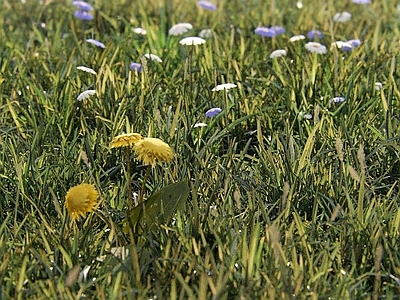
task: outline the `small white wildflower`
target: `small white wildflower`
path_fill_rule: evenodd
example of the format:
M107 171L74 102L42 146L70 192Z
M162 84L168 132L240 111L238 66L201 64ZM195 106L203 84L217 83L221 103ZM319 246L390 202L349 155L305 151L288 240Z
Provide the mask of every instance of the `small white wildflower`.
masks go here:
M200 36L198 37L204 38L208 38L212 37L212 33L211 29L204 29L200 31L198 35Z
M182 45L198 45L206 43L207 42L203 39L199 37L187 37L183 39L178 42Z
M96 91L94 90L87 90L83 92L77 97L78 102L79 101L84 100L90 97L91 96L96 94Z
M157 61L158 62L162 62L162 59L156 55L154 54L144 54L144 57L148 59Z
M327 51L326 47L323 45L319 43L315 42L308 42L305 46L306 49L311 52L321 54L325 54Z
M305 36L303 35L295 35L297 36L292 36L289 40L290 42L294 42L305 39Z
M194 128L201 127L204 127L208 125L205 123L199 122L201 123L197 123L191 126Z
M296 6L298 9L302 9L303 7L303 3L300 1L299 0L296 4Z
M148 32L144 29L140 27L136 27L138 28L134 28L133 31L135 33L141 35L146 35L147 33Z
M224 83L226 84L222 84L218 85L211 90L213 91L227 90L229 89L237 87L237 85L232 83Z
M282 49L277 50L273 51L270 55L270 58L276 58L284 56L287 54L286 50Z
M335 97L331 99L330 98L329 103L340 103L345 101L346 99L343 97Z
M97 74L96 71L93 70L93 69L83 66L78 66L77 69L90 73L95 75Z
M375 90L379 91L380 90L382 89L383 85L381 82L376 82L375 85Z
M337 13L335 14L332 21L341 23L349 21L351 18L351 14L349 12L343 11L345 12Z
M194 27L189 23L180 23L173 25L169 30L169 35L177 36L187 32Z

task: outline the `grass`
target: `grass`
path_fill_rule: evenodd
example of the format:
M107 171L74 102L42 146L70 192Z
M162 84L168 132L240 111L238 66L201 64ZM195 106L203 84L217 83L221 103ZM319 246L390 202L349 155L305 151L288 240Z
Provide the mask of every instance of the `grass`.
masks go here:
M398 299L400 292L400 223L399 176L400 172L399 79L399 21L395 1L375 2L366 6L340 1L328 1L318 6L306 2L301 10L290 1L217 1L217 12L200 10L194 1L92 1L94 21L86 22L74 18L72 5L50 0L39 5L31 1L5 1L1 11L0 116L0 299L309 299ZM147 168L133 158L131 162L131 181L127 182L124 151L108 147L112 138L126 131L163 139L175 152L173 162L153 168L146 183L146 199L166 185L181 181L187 182L191 191L184 207L175 212L171 221L159 224L149 232L128 234L121 228L129 207L128 183L138 194ZM94 184L101 195L98 209L76 223L72 222L64 205L65 195L69 188L84 182ZM204 45L193 47L179 46L180 37L167 36L168 28L179 22L190 22L195 27L187 35L196 35L202 28L211 28L215 34ZM326 55L307 53L303 41L289 44L288 37L316 28L325 33L321 43L328 47ZM254 28L261 26L283 25L288 33L272 39L256 36ZM333 41L360 38L363 44L347 54L330 46ZM346 24L332 23L333 14L344 10L352 12L352 19ZM236 89L212 93L213 86L227 82L238 84ZM96 95L78 103L75 97L88 88L96 90ZM273 60L268 57L272 50L287 49L287 56ZM139 74L128 69L131 61L144 63L144 71ZM208 120L204 112L212 107L221 107L224 111ZM98 39L107 45L104 50L84 42L88 38ZM163 63L140 59L147 52L162 57ZM97 76L75 69L81 65L97 70ZM140 37L131 30L136 27L144 27L148 34ZM343 103L328 103L337 95L347 98ZM207 122L207 127L192 127L197 122ZM384 83L381 90L375 90L375 81Z

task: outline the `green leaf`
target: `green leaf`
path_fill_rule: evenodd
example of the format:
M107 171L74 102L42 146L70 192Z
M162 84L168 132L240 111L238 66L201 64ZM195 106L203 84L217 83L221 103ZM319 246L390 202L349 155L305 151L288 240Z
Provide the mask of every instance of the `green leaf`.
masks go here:
M140 204L128 212L127 217L128 222L127 221L124 227L124 231L126 232L128 223L132 226L135 233L136 232L141 231L148 232L154 225L168 222L172 217L176 210L182 209L189 195L189 188L187 182L178 182L164 187L154 194L141 204Z

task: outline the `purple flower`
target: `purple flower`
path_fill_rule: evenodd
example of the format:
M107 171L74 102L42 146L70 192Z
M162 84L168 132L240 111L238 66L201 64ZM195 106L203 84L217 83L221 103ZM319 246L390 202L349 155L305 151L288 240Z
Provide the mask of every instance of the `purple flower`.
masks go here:
M343 97L335 97L331 99L330 98L329 103L340 103L345 101L346 99Z
M321 39L323 38L323 34L320 31L316 30L312 30L307 33L307 35L308 39L312 40L317 39L315 38Z
M142 65L140 63L132 62L129 66L131 70L135 71L142 72Z
M94 39L86 39L86 42L88 42L96 46L104 49L105 47L105 45L101 42Z
M83 1L73 1L72 4L74 6L79 10L82 11L89 11L93 10L93 7L89 4Z
M367 4L371 3L371 0L353 0L350 2L357 4Z
M222 110L221 108L213 108L209 109L205 114L206 114L206 117L210 118L215 116L219 114Z
M271 29L276 33L274 34L279 35L285 33L285 29L283 27L279 26L273 26L269 29Z
M277 26L273 26L269 28L260 26L255 29L255 33L264 37L274 37L285 32L285 30L283 27Z
M342 44L341 50L345 52L349 52L354 49L358 47L361 43L362 42L358 39L352 39Z
M201 0L203 1L198 1L198 3L200 7L208 10L212 10L213 11L217 9L216 5L213 4L213 3L206 1Z
M81 20L89 21L93 19L93 17L89 12L85 11L77 10L76 12L75 10L74 16Z

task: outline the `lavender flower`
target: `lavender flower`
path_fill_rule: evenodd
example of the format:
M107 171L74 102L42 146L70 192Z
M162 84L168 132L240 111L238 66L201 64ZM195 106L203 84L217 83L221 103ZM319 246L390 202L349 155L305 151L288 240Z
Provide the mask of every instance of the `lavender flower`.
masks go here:
M201 8L214 11L215 10L217 9L216 5L213 4L213 3L206 1L205 1L201 0L203 1L198 1L198 4Z
M277 26L273 26L269 28L260 26L255 29L255 33L264 37L274 37L285 32L285 30L283 27Z
M139 72L142 72L142 65L140 63L132 62L129 66L131 70Z
M353 50L353 49L358 47L361 43L362 42L358 39L353 39L346 42L341 41L337 41L333 43L332 42L332 46L335 46L345 52L349 52Z
M371 0L353 0L350 2L357 4L367 4L371 3Z
M219 114L222 110L221 108L215 107L217 108L212 108L208 110L205 114L206 114L206 117L210 118L215 116Z
M74 6L79 10L82 11L89 11L93 10L93 8L89 3L82 1L73 1L72 4Z
M93 18L93 17L88 11L84 11L78 10L74 12L74 16L81 20L88 21L92 20Z
M307 36L309 40L313 40L317 38L320 39L324 38L323 37L323 34L318 30L312 30L307 33Z

